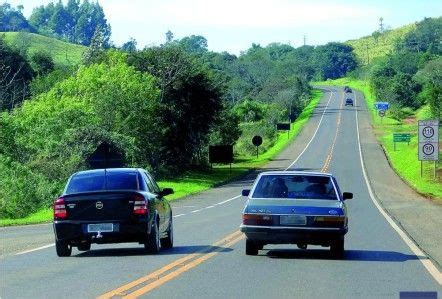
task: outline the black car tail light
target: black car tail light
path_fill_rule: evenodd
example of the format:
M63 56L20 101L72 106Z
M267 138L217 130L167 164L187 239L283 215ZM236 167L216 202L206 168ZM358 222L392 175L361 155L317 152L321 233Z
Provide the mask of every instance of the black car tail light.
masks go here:
M55 201L53 206L54 214L54 219L63 219L67 218L67 212L64 198L60 197Z
M243 214L243 224L248 225L271 225L273 222L273 217L270 215L250 214Z
M146 199L142 196L140 195L136 195L134 199L134 204L133 213L136 215L147 215L148 213L148 203Z

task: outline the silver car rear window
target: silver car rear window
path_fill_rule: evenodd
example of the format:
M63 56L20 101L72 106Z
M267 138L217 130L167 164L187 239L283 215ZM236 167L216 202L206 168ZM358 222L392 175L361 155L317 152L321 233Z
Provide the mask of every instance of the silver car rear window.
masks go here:
M252 198L279 198L302 199L315 199L334 200L338 200L334 186L330 177L326 176L300 175L262 175L254 189L252 196Z

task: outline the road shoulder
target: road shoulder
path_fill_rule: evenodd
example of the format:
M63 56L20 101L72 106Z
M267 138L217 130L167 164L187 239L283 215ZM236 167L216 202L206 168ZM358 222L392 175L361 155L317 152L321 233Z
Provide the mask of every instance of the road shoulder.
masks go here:
M357 93L358 102L357 107L360 111L358 120L360 129L361 144L363 157L367 173L372 187L376 197L379 202L386 211L394 220L409 236L417 245L424 252L432 259L440 271L442 268L442 229L442 206L420 195L410 188L395 172L391 167L386 156L381 146L377 141L374 135L370 117L362 93Z

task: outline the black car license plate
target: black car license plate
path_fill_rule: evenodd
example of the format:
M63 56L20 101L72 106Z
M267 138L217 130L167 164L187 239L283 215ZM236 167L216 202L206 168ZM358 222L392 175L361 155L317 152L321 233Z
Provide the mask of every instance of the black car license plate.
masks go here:
M114 231L113 227L113 223L99 223L95 224L88 224L87 229L87 230L89 233L94 232L112 232Z

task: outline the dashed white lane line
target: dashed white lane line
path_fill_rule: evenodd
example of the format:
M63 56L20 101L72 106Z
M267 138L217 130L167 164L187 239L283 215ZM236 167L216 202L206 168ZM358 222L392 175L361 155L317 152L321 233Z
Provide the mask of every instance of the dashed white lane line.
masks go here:
M372 201L381 214L387 221L394 230L395 230L405 243L416 256L423 256L426 258L419 258L420 261L432 277L442 286L442 274L427 256L408 236L404 231L391 217L384 209L380 204L373 191L366 171L365 164L363 159L361 143L360 138L360 133L358 121L358 110L356 109L356 123L358 146L360 159L363 176L365 180L370 197ZM357 96L355 93L355 106L356 104Z
M51 243L53 244L48 244L40 247L28 250L17 253L14 255L20 255L36 251L48 248L55 246L55 243Z
M173 218L175 218L180 217L186 215L184 214L177 214L179 215L174 215Z

